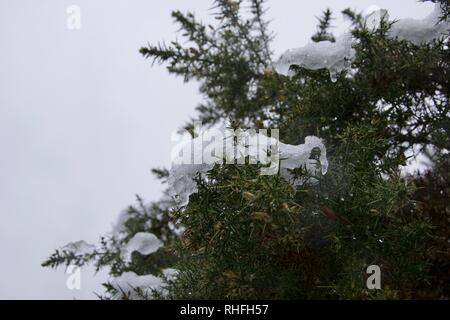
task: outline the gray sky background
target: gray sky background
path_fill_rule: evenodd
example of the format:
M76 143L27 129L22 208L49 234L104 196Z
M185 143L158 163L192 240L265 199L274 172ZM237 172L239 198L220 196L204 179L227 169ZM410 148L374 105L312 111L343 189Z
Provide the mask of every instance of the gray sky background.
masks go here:
M196 84L184 84L181 79L168 75L164 67L153 66L138 54L139 46L164 40L174 40L176 29L169 14L174 9L194 11L198 17L209 20L211 2L207 0L186 1L178 0L157 1L141 0L0 0L0 299L50 299L95 298L94 292L103 292L100 283L108 278L105 271L94 277L92 269L82 269L82 290L72 291L66 288L66 276L63 269L53 270L40 268L40 264L55 248L80 239L96 243L100 235L109 231L119 212L134 201L134 195L139 193L146 201L157 200L163 188L150 174L150 168L169 165L171 133L191 117L200 98ZM335 12L335 36L348 27L339 12L347 7L362 10L373 4L389 9L391 18L424 17L432 11L432 5L410 0L319 0L311 1L289 0L268 0L268 17L273 20L270 28L277 34L272 46L277 56L287 49L304 45L315 31L317 15L328 6ZM81 30L71 31L66 28L66 7L73 4L81 7Z

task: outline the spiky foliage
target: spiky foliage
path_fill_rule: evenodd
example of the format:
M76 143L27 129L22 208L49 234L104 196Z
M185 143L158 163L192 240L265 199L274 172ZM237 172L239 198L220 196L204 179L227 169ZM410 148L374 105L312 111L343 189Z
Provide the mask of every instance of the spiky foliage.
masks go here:
M319 23L317 27L317 32L310 38L315 42L327 41L336 42L335 38L333 34L329 32L330 27L331 29L332 13L331 11L328 7L324 12L323 10L322 16L318 18Z
M202 121L207 124L216 122L226 115L238 119L245 119L249 117L254 117L255 112L260 110L260 104L254 91L256 82L260 79L264 70L270 66L270 53L268 45L271 37L267 29L267 24L263 19L264 10L260 0L250 1L249 6L251 17L247 19L242 18L242 1L226 0L217 0L213 9L218 22L218 26L205 25L197 20L192 13L183 14L178 11L173 12L172 16L181 29L187 44L175 41L170 44L151 45L141 48L140 52L147 58L157 62L167 62L169 72L183 77L186 82L193 78L201 82L200 91L205 97L205 102L197 107Z

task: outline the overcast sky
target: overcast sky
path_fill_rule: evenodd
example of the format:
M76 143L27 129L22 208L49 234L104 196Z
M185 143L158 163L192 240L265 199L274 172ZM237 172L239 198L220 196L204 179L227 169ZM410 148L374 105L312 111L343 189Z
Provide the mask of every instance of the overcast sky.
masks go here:
M198 17L209 19L211 0L186 1L182 0L0 0L0 290L0 299L95 298L94 291L103 292L100 283L106 279L106 272L94 277L91 269L82 269L82 287L79 291L67 289L64 270L42 269L39 264L56 248L80 238L95 244L100 235L109 231L119 212L134 201L136 193L148 201L157 200L163 187L150 175L150 168L169 165L171 133L192 116L196 105L200 100L196 84L184 84L181 79L168 75L164 67L153 66L137 53L141 45L175 39L176 28L172 23L170 12L175 9L194 11ZM341 33L348 26L338 13L349 6L360 11L373 4L389 9L391 18L424 17L432 11L432 5L410 0L319 0L311 1L289 0L270 0L268 16L272 21L271 28L277 34L272 46L277 56L287 49L304 45L315 31L317 15L328 6L335 11L335 34ZM69 30L66 26L68 5L78 5L81 10L81 30Z

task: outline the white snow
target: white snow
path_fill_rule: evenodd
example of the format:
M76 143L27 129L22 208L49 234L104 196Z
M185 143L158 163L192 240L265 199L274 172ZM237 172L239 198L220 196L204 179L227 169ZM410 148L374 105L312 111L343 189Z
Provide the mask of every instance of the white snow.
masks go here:
M114 278L110 281L111 285L120 293L114 298L118 299L125 295L132 299L138 299L139 295L137 294L136 289L141 289L144 295L149 295L153 292L151 291L160 289L163 284L163 280L161 278L151 275L146 275L140 276L133 272L126 272L116 278Z
M450 24L449 21L445 21L438 23L441 15L440 3L437 3L432 13L424 19L402 19L396 22L392 27L390 31L390 36L409 41L415 44L427 43L439 38L447 34L450 28Z
M171 281L175 280L178 274L178 270L171 268L167 268L162 271L164 276L167 281Z
M324 68L328 69L332 80L336 80L336 74L345 69L349 69L353 60L355 55L355 51L352 47L353 41L351 33L345 33L337 38L335 42L326 41L316 42L312 42L301 48L291 49L284 53L275 64L276 71L281 74L288 75L290 66L293 65L299 65L311 70L315 70Z
M167 294L167 290L165 288L166 280L171 281L175 280L178 273L176 269L168 268L163 270L162 269L163 277L157 277L153 275L144 275L140 276L133 272L126 272L122 274L117 278L113 278L110 282L113 287L119 292L114 298L119 299L125 295L132 299L138 299L140 298L135 289L140 289L144 295L151 295L153 291L157 291L163 296Z
M371 5L367 7L363 12L363 16L368 16L375 12L379 11L382 9L377 5Z
M344 70L350 71L352 62L355 56L355 51L352 47L354 40L350 32L348 32L338 37L335 43L324 41L318 43L312 42L301 48L291 49L284 53L275 64L275 69L279 74L289 75L289 69L291 65L299 65L311 70L315 70L324 68L328 69L332 80L336 81L336 74ZM409 41L415 44L427 43L448 34L450 27L449 21L438 22L441 13L440 4L437 3L432 13L424 19L401 19L394 23L389 34L390 37ZM382 19L388 19L389 15L385 9L381 9L375 6L370 6L365 12L365 25L370 31L378 28Z
M60 249L63 251L69 252L74 254L77 255L88 255L94 253L95 249L96 249L94 245L90 244L83 240L78 241L69 243Z
M328 166L326 155L326 149L321 139L313 136L306 137L305 143L295 146L282 143L275 138L259 133L248 131L235 132L233 136L230 130L225 130L225 134L215 134L216 139L210 140L211 133L205 132L185 143L180 149L183 153L177 155L173 160L168 181L169 186L168 193L176 200L178 205L182 207L188 204L189 196L198 191L194 178L199 174L202 178L217 164L222 164L225 157L225 164L234 159L236 164L244 164L248 155L250 164L259 163L270 166L262 169L261 174L277 174L279 169L282 176L296 186L303 184L306 180L298 179L294 181L293 177L288 170L303 167L312 175L320 174L326 174ZM320 149L320 161L309 159L311 152L315 148ZM185 160L192 160L192 154L197 161L193 164ZM272 151L271 155L266 154L268 150ZM238 142L233 143L234 136ZM320 168L317 172L318 164Z
M365 27L369 30L374 31L380 27L383 20L388 22L389 18L389 15L387 10L379 8L378 6L370 6L365 10L363 14L365 18Z
M405 155L408 159L405 166L400 166L401 173L403 176L421 174L419 173L424 173L429 170L433 167L433 163L423 150L423 146L419 144L415 144L409 149L405 153ZM433 148L430 146L426 146L426 151L433 154Z
M314 176L327 174L328 164L326 153L326 149L321 139L314 136L309 136L305 138L305 143L297 146L279 143L281 161L280 162L280 174L288 181L297 186L304 184L308 178L306 177L300 177L299 179L295 179L294 175L288 171L303 166L310 175ZM315 148L320 148L320 160L310 159L311 151ZM315 178L312 176L310 182L316 182Z
M134 235L125 246L121 249L121 253L122 257L125 262L130 262L132 253L136 251L143 255L148 255L157 251L163 244L155 235L151 233L139 232Z

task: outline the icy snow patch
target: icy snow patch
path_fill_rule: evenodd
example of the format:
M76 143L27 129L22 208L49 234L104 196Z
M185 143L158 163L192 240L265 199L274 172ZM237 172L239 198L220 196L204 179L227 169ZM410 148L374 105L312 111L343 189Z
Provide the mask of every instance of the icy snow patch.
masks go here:
M247 156L251 164L260 163L264 165L270 164L270 168L262 168L270 171L275 166L276 171L268 174L277 174L279 168L281 176L296 186L306 183L306 179L295 179L294 175L288 170L303 167L311 175L326 174L328 167L328 163L326 155L326 149L321 139L313 136L306 137L305 143L295 146L282 143L273 137L268 137L260 133L250 133L244 130L235 136L226 133L223 139L210 139L210 135L206 132L187 142L179 150L183 152L173 159L168 180L168 194L172 196L180 207L188 204L189 196L198 191L194 178L199 174L203 179L209 171L217 164L226 163L230 160L235 160L231 163L244 164ZM320 159L310 159L311 153L316 147L320 152ZM192 161L192 154L196 160L194 164L182 160L187 156ZM267 150L273 151L269 157ZM314 182L313 178L308 182Z
M163 244L154 234L142 232L138 232L129 241L121 250L121 255L125 262L130 262L132 253L136 251L144 255L148 255L157 251Z
M418 45L423 43L427 43L444 36L449 33L450 25L449 21L438 22L442 13L439 2L435 6L433 11L430 15L423 19L402 19L396 22L392 27L390 31L390 36L393 38L398 37L399 39L406 40Z
M433 167L433 163L423 150L423 146L419 144L414 144L411 149L407 150L408 151L404 153L408 160L407 159L406 165L400 167L401 172L403 176L420 174L425 172L429 170ZM425 148L429 154L433 152L433 147L429 146Z
M369 6L364 12L363 14L365 18L365 27L369 30L374 31L380 27L383 20L388 22L389 18L389 15L387 10L379 8L378 6L372 5L374 6Z
M158 290L163 285L163 281L161 278L151 275L147 275L139 276L133 272L126 272L118 277L111 280L111 285L119 292L119 296L114 297L118 299L124 295L128 296L132 299L137 299L139 297L135 289L140 289L144 295L150 295L152 292L152 290Z
M280 143L279 145L280 151L280 174L288 181L297 186L302 185L309 180L311 182L317 182L314 176L321 175L326 175L328 168L328 163L326 153L326 149L321 139L314 136L308 136L305 140L305 144L298 145L298 146ZM307 177L303 176L296 178L290 170L302 167L313 177ZM320 155L319 159L311 158L311 152L316 148L320 149Z
M178 270L171 268L167 268L162 271L164 276L167 281L174 281L178 275Z
M276 71L281 74L288 75L291 65L299 65L311 70L315 70L325 68L329 70L332 80L336 80L336 74L345 69L345 70L350 68L355 55L355 51L352 47L352 36L350 33L346 33L337 38L335 42L326 41L316 42L312 42L301 48L291 49L284 53L276 63L275 66Z
M311 70L315 70L325 68L329 70L331 79L335 82L337 73L346 70L350 71L355 55L355 51L352 47L354 40L349 32L338 37L335 43L324 41L316 43L312 42L301 48L291 49L284 53L275 64L275 69L279 74L288 75L291 65L299 65ZM402 19L393 24L389 34L390 37L409 41L415 44L427 43L448 34L450 27L449 21L440 22L439 19L441 13L440 4L436 4L433 12L428 16L422 20L416 19ZM375 6L372 6L365 10L365 25L370 31L378 28L382 19L388 19L389 15L385 9L381 9Z
M79 240L81 241L73 242L69 243L60 249L63 251L69 252L75 255L89 255L93 253L94 253L95 249L96 249L94 245L90 244L89 244L83 240Z
M119 299L125 295L132 299L136 299L140 298L136 290L139 289L145 295L151 295L153 291L157 291L164 296L168 293L164 287L165 283L166 284L165 280L169 281L173 281L178 274L177 270L169 268L162 270L163 278L152 275L146 275L140 276L133 272L126 272L122 274L117 278L113 278L110 282L113 287L119 292L114 298Z

